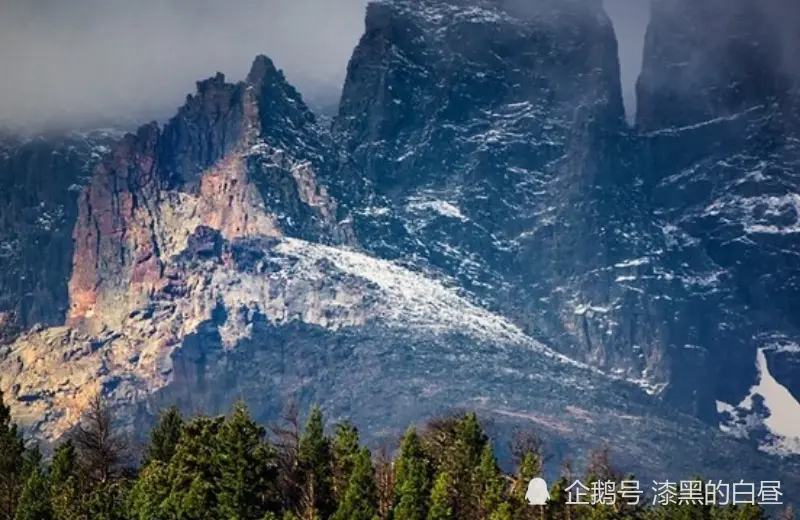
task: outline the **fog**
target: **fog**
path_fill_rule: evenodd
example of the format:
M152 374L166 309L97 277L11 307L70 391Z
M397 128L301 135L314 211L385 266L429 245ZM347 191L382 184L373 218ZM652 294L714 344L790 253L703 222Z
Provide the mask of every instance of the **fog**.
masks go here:
M268 53L304 93L330 97L340 86L350 53L357 42L363 25L363 0L97 0L0 0L0 124L37 126L75 122L97 124L123 119L138 121L168 116L194 88L194 82L220 71L233 80L243 79L255 55Z
M136 0L0 0L0 127L88 126L140 122L168 117L194 87L194 82L221 70L231 80L243 79L255 54L268 54L312 103L335 104L346 69L347 60L363 29L364 0ZM647 0L605 0L620 38L620 50L627 105L633 106L633 86L640 67L642 44L648 13Z

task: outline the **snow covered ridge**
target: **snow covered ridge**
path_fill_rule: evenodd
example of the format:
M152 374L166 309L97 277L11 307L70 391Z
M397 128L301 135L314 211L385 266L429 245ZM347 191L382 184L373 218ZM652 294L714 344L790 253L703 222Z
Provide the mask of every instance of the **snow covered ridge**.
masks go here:
M512 19L500 10L496 2L488 0L473 1L468 4L460 0L374 0L373 4L386 6L408 15L412 15L427 24L444 26L458 21L485 22L510 21Z
M610 374L557 352L524 333L520 328L505 318L472 303L438 281L404 268L390 261L379 259L357 252L286 237L273 250L297 261L292 268L293 274L314 278L318 277L320 263L330 262L344 274L366 280L378 288L378 300L370 308L370 312L388 326L404 329L413 328L437 335L462 334L483 342L504 346L529 348L553 360L611 379L635 384L651 395L657 395L664 389L664 385L654 383L645 377L631 378L621 374Z

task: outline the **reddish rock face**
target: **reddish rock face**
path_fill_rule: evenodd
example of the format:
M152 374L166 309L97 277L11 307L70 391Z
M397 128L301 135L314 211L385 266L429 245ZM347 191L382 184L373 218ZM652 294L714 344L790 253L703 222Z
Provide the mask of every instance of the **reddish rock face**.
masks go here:
M73 235L75 242L72 277L69 284L70 306L68 322L73 323L93 315L95 306L103 292L123 292L129 284L140 285L152 284L161 276L161 268L157 243L153 229L153 216L149 210L157 206L159 185L156 146L160 132L156 124L141 128L137 134L128 134L117 146L109 158L96 168L91 184L84 191L79 200L79 216Z
M77 223L73 234L75 246L72 276L69 283L70 304L68 325L118 326L130 311L130 304L146 300L169 284L164 280L165 265L187 246L187 240L200 225L218 231L227 240L256 235L272 237L288 234L314 233L317 225L329 235L351 236L347 232L338 233L337 205L316 177L319 166L285 152L315 143L316 124L313 115L290 97L298 96L268 59L257 59L246 83L228 84L221 74L197 84L198 90L161 132L155 123L143 127L135 134L128 134L116 146L110 156L95 169L90 185L80 195ZM294 121L291 133L285 129L285 118ZM284 100L286 107L279 106L278 100Z
M47 327L63 324L69 307L67 286L73 259L73 232L78 216L78 198L92 171L119 136L111 132L91 132L87 134L47 135L26 138L7 136L0 131L0 313L6 317L0 321L0 345L14 341L21 333L37 325Z

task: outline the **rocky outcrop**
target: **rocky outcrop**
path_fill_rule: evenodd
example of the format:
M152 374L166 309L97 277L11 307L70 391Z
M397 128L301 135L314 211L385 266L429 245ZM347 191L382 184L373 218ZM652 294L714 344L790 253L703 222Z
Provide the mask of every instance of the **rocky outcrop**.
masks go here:
M187 239L187 248L165 267L166 284L147 301L131 308L119 327L88 335L68 326L28 331L1 359L0 386L28 430L47 442L70 428L89 399L98 391L112 399L130 427L141 433L161 406L176 404L188 411L222 412L244 394L258 419L272 419L287 394L323 405L332 419L351 415L366 432L394 432L408 421L454 407L469 407L497 419L496 428L506 436L520 421L532 424L557 446L566 442L577 451L596 445L598 436L609 438L622 462L646 476L669 460L669 474L687 472L701 462L711 478L724 478L731 466L757 478L781 475L785 489L797 485L787 464L778 470L758 454L689 417L664 409L638 386L568 359L531 337L507 319L477 306L440 282L386 261L353 251L285 237L225 240L218 231L201 226ZM679 446L686 458L674 458Z
M652 22L648 30L643 68L637 87L637 125L645 131L684 127L720 118L728 118L762 105L779 105L784 113L797 110L798 68L792 58L800 48L800 39L795 28L800 21L800 9L790 2L780 1L752 2L748 0L690 2L683 0L658 0L653 3Z
M741 301L745 311L736 322L751 321L753 326L738 330L738 342L714 342L711 353L717 375L712 393L724 420L750 424L741 435L762 436L752 425L763 423L749 402L753 387L772 375L793 396L800 396L800 363L797 359L800 324L796 312L800 283L800 257L796 238L800 208L797 204L800 160L800 86L796 67L785 57L800 48L800 39L795 28L800 21L800 10L786 2L694 2L662 0L654 3L653 20L648 32L643 72L638 85L637 125L642 131L643 159L640 178L665 225L686 234L729 280L732 296ZM787 443L767 439L765 450L793 449L800 431L783 428ZM745 409L728 413L742 402ZM774 415L794 412L771 409ZM719 320L731 329L731 320ZM766 365L760 367L761 355Z
M106 152L116 136L98 132L86 135L52 136L39 136L23 140L0 137L0 345L12 340L22 331L37 324L47 326L62 324L69 306L67 286L72 264L73 248L71 235L77 218L79 193L90 177L92 168Z
M721 316L719 309L741 316L742 302L729 292L724 274L702 251L667 232L653 216L648 193L637 183L639 142L625 127L615 35L599 1L541 2L525 8L509 2L472 2L469 9L454 1L432 0L424 2L378 1L368 7L365 32L350 62L334 133L352 155L358 172L370 181L354 221L362 244L376 254L420 269L435 268L439 273L570 357L633 380L686 411L713 421L716 415L713 387L706 382L710 361L701 350L720 344L739 346L750 333L749 321ZM711 329L704 315L742 324L727 333Z
M317 176L317 172L325 173L324 149L313 115L305 108L299 96L267 58L258 57L246 82L229 85L221 74L197 84L198 91L161 131L154 123L126 136L94 173L91 184L82 195L79 218L74 233L76 247L70 293L69 324L94 326L94 330L121 325L131 306L148 299L165 285L164 269L170 258L185 249L188 237L201 225L216 229L227 239L257 235L270 236L288 235L337 242L352 240L346 224L340 224L337 205Z

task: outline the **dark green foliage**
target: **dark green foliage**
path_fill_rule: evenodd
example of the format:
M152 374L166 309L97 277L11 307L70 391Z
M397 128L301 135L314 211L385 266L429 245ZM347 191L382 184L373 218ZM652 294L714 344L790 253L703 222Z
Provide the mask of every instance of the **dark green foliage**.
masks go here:
M550 499L545 506L546 518L553 520L567 520L570 516L572 506L567 504L567 492L566 490L571 483L567 478L563 477L551 485L550 494ZM527 507L520 502L519 507L523 508Z
M25 448L24 442L10 416L10 409L4 403L2 394L0 391L0 520L12 520L15 514L16 504L24 483L23 472Z
M168 410L153 431L146 452L146 464L136 472L121 472L120 455L105 448L122 447L107 408L98 400L90 409L81 446L69 439L56 447L48 467L37 448L26 448L5 406L0 405L0 488L0 520L766 520L765 510L758 505L714 506L683 502L654 507L648 497L633 505L619 495L615 502L601 505L567 504L567 489L574 480L569 465L550 489L550 499L545 506L532 506L524 499L530 479L540 475L542 463L540 440L530 435L511 449L518 466L510 475L500 469L490 442L474 413L430 421L421 436L414 427L408 429L393 461L389 450L378 450L374 463L369 449L360 445L357 429L347 421L337 424L333 438L326 437L321 409L313 407L304 428L283 427L273 431L274 444L266 439L265 429L252 420L244 403L236 403L228 417L197 417L185 423L175 409ZM607 448L591 452L583 483L634 481L614 468ZM795 516L790 506L778 518L788 520Z
M63 486L76 476L77 466L77 457L74 445L69 439L62 443L55 449L50 468L50 477L51 485L55 488Z
M377 494L375 472L372 462L370 453L367 448L361 448L357 454L353 463L352 471L344 497L335 515L333 516L334 520L373 520L377 514Z
M501 473L494 455L491 445L487 443L484 447L479 465L473 476L473 486L478 499L478 509L477 516L481 519L488 519L500 510L501 506L505 504L505 484L502 478Z
M306 426L300 439L298 458L303 477L302 488L304 492L303 509L306 513L302 516L317 515L323 520L329 518L336 509L333 490L331 444L330 439L325 436L323 419L321 409L315 405L311 410Z
M268 511L277 509L277 505L275 485L277 477L274 449L264 441L265 430L252 420L247 409L243 403L237 403L230 418L224 423L219 431L215 461L219 472L219 502L221 515L226 518L234 518L240 520L260 520Z
M218 484L220 476L219 469L215 463L218 435L224 423L224 417L211 418L207 417L199 417L186 425L174 455L166 471L166 477L169 487L169 493L160 507L165 514L172 515L176 518L200 520L206 518L219 518L219 495Z
M411 427L406 433L402 441L400 454L396 464L394 520L423 520L427 517L429 489L430 485L428 462L423 451L421 442L415 428Z
M513 498L519 503L525 503L524 497L527 490L528 482L533 478L540 475L541 463L535 454L528 452L523 455L522 460L516 474L512 494Z
M503 502L496 511L495 511L489 516L489 520L512 520L512 509L511 505L507 502Z
M145 466L152 462L157 461L165 464L169 462L174 454L179 441L184 423L183 418L177 407L172 406L162 413L158 424L151 432L149 442L143 458L142 465Z
M171 516L167 513L167 501L171 489L167 466L159 461L152 461L142 469L128 499L128 517L132 520L165 520Z
M106 481L94 485L88 492L86 510L86 517L95 520L126 520L126 503L128 499L128 490L126 486L127 483L122 481Z
M51 504L49 484L41 468L38 467L31 470L21 493L14 517L14 520L52 520L53 516Z
M76 520L81 518L79 479L76 450L71 440L66 440L55 449L50 469L50 493L53 516L54 520Z
M468 413L460 422L457 429L457 436L456 440L455 453L465 468L473 468L477 466L480 461L482 453L488 442L488 438L482 428L475 413Z
M436 478L431 492L430 503L430 507L427 518L429 520L455 520L457 517L455 511L455 488L453 479L450 473L446 471L442 471Z
M347 420L336 425L333 443L333 486L335 496L338 502L343 499L348 487L349 481L357 458L359 454L359 437L357 429Z

